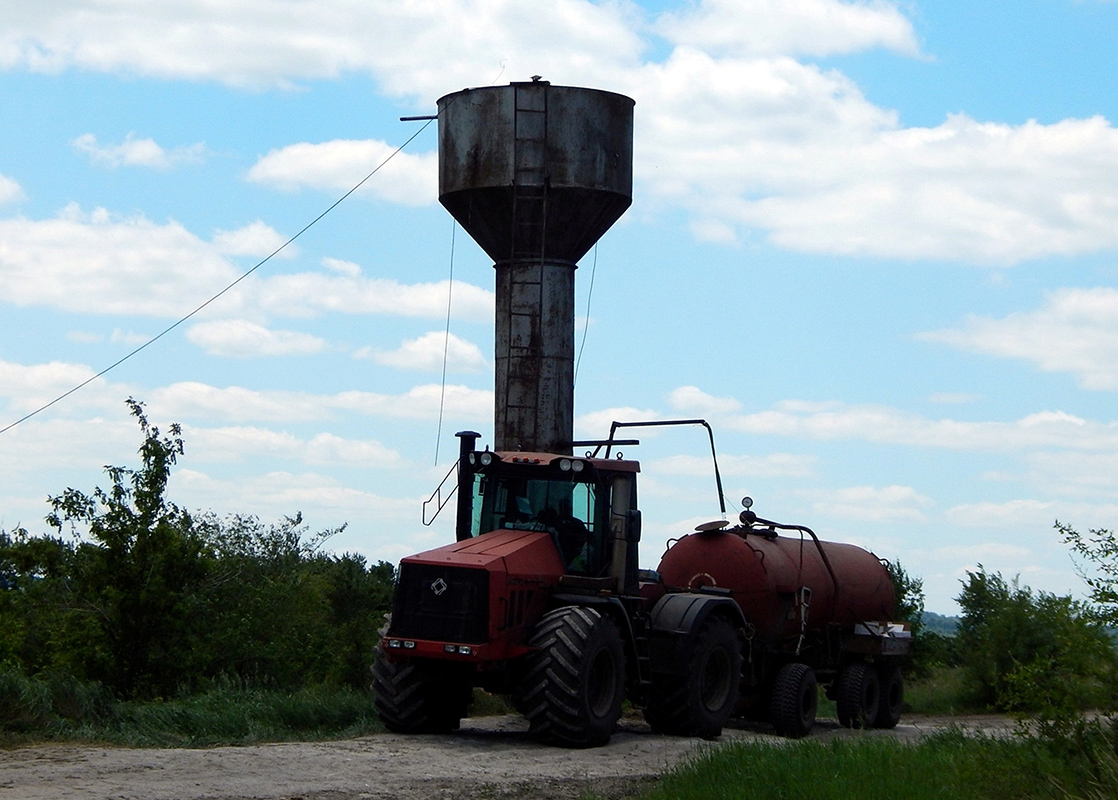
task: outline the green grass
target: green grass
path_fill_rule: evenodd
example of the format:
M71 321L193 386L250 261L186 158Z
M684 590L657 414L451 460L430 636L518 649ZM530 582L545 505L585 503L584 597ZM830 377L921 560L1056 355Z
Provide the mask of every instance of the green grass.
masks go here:
M109 722L90 731L92 739L132 746L170 746L199 747L228 744L347 738L383 731L373 706L372 696L352 689L317 687L292 693L268 690L216 689L206 693L166 702L120 703Z
M959 667L936 667L925 677L919 679L905 681L905 713L932 715L949 715L973 713L981 713L988 710L975 700L968 690L963 669Z
M691 761L669 772L655 788L639 796L644 800L788 800L847 800L851 798L893 800L1001 800L1008 797L1018 800L1085 798L1092 800L1118 796L1118 776L1113 739L1099 731L1071 751L1040 739L975 737L950 730L911 744L878 736L778 742L740 741L713 748Z
M511 703L505 696L491 694L479 688L474 688L473 697L469 710L469 717L484 717L505 715L518 713Z
M345 738L383 731L370 694L346 688L316 687L293 692L253 688L222 682L203 692L174 700L135 702L116 701L102 688L59 677L27 678L13 671L0 669L0 745L15 745L38 741L79 741L150 747L196 747L264 742Z

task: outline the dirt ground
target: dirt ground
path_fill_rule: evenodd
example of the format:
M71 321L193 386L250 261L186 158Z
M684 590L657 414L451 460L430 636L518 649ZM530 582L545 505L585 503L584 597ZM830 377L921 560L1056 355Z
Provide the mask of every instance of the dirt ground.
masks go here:
M593 791L610 798L623 798L654 782L659 774L710 743L701 740L654 735L640 717L625 718L608 746L589 750L570 750L539 745L527 738L527 724L517 716L465 719L459 733L443 736L376 735L348 741L280 744L189 750L132 749L66 745L35 746L0 751L0 799L9 800L355 800L359 798L399 798L403 800L441 800L478 797L565 800ZM834 720L820 720L811 736L889 736L913 739L953 724L996 733L1010 729L1013 723L998 717L936 718L905 718L895 731L858 732L841 729ZM779 742L763 726L727 728L721 741L737 738L768 738Z

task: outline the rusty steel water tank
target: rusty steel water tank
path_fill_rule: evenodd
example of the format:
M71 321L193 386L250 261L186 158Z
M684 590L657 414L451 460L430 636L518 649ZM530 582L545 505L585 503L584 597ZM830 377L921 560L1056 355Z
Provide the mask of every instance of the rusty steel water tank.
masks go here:
M738 528L723 531L689 534L678 541L664 554L658 569L665 586L693 590L705 585L728 588L759 637L769 639L797 636L801 631L799 600L802 586L810 590L806 631L818 632L831 622L847 627L857 623L892 620L895 608L894 588L888 573L875 555L854 545L829 542L816 543L809 537L763 535ZM834 581L819 551L821 547L834 572Z
M573 431L574 276L576 264L632 203L633 99L615 93L586 88L559 86L537 80L454 92L439 99L439 200L496 264L495 411L494 448L570 454Z

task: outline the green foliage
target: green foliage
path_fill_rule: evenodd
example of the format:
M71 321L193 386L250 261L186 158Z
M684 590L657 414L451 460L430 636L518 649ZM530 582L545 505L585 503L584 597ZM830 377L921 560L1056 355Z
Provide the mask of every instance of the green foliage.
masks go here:
M1071 545L1073 552L1089 564L1093 574L1089 572L1087 565L1080 563L1079 573L1089 587L1094 613L1110 626L1118 626L1118 540L1113 532L1107 529L1091 529L1085 536L1069 526L1056 521L1055 526L1060 533L1065 543Z
M977 572L968 572L968 578L957 600L964 611L957 638L959 656L974 702L995 709L1036 712L1049 719L1073 716L1080 708L1112 705L1116 659L1108 633L1086 607L1073 599L1031 590L987 572L980 566Z
M924 596L922 579L909 576L899 561L893 561L883 560L882 563L889 575L893 585L896 605L893 619L909 622L914 637L918 636L923 626L924 608Z
M909 575L899 561L882 561L893 583L896 600L895 620L909 622L914 638L912 651L906 659L905 670L910 677L920 678L927 677L934 666L952 664L953 655L953 643L940 634L928 631L925 625L927 614L924 608L923 580Z
M119 699L172 698L221 680L291 692L319 685L365 690L377 632L390 605L395 576L393 566L383 562L370 566L362 556L325 554L319 548L337 529L310 535L298 514L269 526L250 516L191 515L166 499L167 478L184 449L179 427L173 424L167 437L149 423L138 401L127 401L143 435L140 468L105 467L112 487L87 493L71 488L49 500L53 510L47 519L58 535L32 535L21 529L0 535L0 668L0 681L16 681L21 691L7 694L0 712L0 730L17 730L65 717L60 686L70 686L70 692L108 693Z

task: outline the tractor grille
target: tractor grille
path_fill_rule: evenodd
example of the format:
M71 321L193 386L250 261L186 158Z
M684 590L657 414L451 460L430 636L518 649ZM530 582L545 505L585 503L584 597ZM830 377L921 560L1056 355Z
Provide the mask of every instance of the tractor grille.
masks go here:
M407 638L449 642L478 644L486 641L488 633L488 602L489 574L487 570L449 566L405 563L401 567L394 600L391 629L392 635Z

